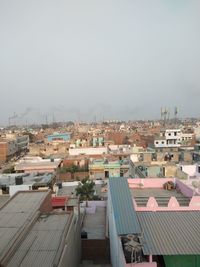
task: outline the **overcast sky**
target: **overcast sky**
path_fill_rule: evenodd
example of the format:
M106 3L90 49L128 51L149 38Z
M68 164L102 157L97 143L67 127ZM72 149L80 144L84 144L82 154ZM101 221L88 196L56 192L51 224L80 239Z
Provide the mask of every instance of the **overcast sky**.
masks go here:
M93 120L96 115L96 120L107 119L123 119L160 118L160 107L165 106L171 108L172 116L174 106L178 106L180 116L200 116L199 102L200 98L200 15L200 0L69 0L0 0L0 123L8 124L8 117L16 113L18 123L44 122L47 114L48 121L57 120Z

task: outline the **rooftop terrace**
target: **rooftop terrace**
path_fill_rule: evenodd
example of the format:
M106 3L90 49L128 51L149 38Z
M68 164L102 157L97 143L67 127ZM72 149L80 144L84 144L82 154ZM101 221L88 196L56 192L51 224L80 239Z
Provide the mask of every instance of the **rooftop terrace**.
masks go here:
M134 201L135 200L138 207L142 207L146 206L148 201L150 197L154 197L156 200L158 204L158 206L163 207L167 207L171 197L175 197L177 200L180 206L188 206L190 202L191 199L190 198L185 196L180 192L179 192L175 189L171 190L167 190L160 188L152 188L148 189L131 189L132 196L134 197Z
M168 178L164 178L160 179L156 178L151 179L145 178L147 179L129 179L128 182L130 191L132 195L134 206L136 211L190 211L194 210L195 211L200 211L200 196L196 194L193 190L188 187L178 179ZM170 185L169 187L165 185Z
M106 231L106 207L96 207L96 209L95 213L91 214L86 214L84 218L83 224L83 228L82 230L86 231L88 235L88 239L105 239Z

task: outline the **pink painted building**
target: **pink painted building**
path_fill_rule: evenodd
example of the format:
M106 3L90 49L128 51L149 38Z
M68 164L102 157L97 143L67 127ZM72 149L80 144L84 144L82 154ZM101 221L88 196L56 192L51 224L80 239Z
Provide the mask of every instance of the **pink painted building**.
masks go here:
M132 179L116 178L111 178L109 182L108 205L108 220L110 225L109 229L110 235L111 257L113 267L132 266L140 267L144 266L149 267L163 266L168 267L173 266L182 267L187 260L191 262L191 267L197 267L200 259L200 228L199 224L200 218L200 195L181 181L175 178ZM118 250L118 255L115 254Z

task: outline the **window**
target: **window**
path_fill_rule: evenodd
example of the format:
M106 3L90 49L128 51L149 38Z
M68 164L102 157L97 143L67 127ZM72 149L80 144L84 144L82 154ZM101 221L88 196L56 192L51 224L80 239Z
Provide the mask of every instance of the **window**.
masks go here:
M162 144L164 144L164 141L162 141Z
M171 136L171 133L168 133L168 136Z
M157 142L156 140L156 144L159 144L158 140Z
M177 136L177 132L174 132L174 136Z

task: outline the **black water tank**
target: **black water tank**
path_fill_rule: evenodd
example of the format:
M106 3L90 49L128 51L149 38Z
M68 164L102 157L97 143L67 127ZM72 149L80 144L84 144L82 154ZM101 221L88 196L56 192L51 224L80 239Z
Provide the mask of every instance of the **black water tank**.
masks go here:
M81 239L87 239L87 232L86 231L82 231L81 234Z
M22 185L23 183L23 177L22 176L19 176L15 177L15 184L18 185Z
M60 190L62 187L62 182L57 182L57 185Z

